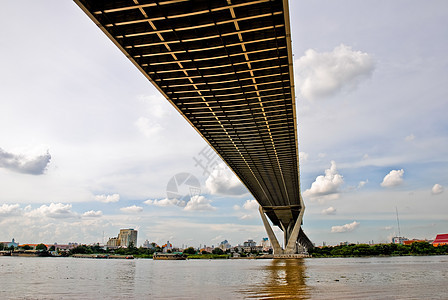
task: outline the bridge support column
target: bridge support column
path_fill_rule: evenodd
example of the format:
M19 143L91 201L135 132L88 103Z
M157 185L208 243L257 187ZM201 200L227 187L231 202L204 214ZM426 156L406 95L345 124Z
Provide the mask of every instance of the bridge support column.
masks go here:
M268 235L268 237L273 248L273 253L276 254L283 254L283 250L280 245L277 238L276 237L271 226L270 225L264 212L262 207L260 205L259 210L260 214L265 228Z
M290 223L288 227L288 231L289 235L288 240L285 240L286 247L285 248L285 253L297 253L299 240L299 236L301 229L302 222L303 218L304 208L302 208L297 219L296 218L295 223ZM289 231L290 227L292 227L292 231ZM290 225L294 224L294 226L293 227Z
M295 221L291 221L286 227L282 224L281 225L283 232L284 230L285 245L286 245L284 249L281 247L276 236L275 235L272 228L269 223L264 211L260 205L259 210L265 228L274 251L274 255L289 255L302 253L307 252L307 249L313 248L313 245L301 228L303 215L304 210L302 209L299 214L299 215Z

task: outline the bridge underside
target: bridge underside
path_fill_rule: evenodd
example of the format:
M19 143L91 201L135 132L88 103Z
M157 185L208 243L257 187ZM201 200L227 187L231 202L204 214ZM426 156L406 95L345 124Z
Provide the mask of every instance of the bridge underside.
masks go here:
M297 223L300 230L304 208L300 193L297 135L292 57L289 22L288 0L173 0L159 1L143 0L74 0L80 7L202 136L244 184L263 208L264 214L290 237ZM299 230L298 237L305 234Z

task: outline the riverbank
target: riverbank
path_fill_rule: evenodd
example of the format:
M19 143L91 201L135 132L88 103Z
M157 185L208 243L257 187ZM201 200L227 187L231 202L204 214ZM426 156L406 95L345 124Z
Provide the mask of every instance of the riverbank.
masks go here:
M444 255L448 255L448 245L444 245L436 247L427 242L415 242L410 245L392 244L378 244L374 245L362 244L355 244L332 246L316 247L309 250L309 254L313 257L321 258L340 257L365 257L398 256L417 256Z

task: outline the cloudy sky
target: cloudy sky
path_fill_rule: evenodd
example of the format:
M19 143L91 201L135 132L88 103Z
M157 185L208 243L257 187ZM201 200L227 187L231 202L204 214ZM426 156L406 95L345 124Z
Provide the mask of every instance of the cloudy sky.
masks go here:
M117 234L120 228L134 227L139 230L139 245L146 239L162 244L169 240L178 246L216 244L225 239L234 245L251 238L258 241L266 235L253 198L210 151L203 140L77 6L71 1L27 1L18 2L2 1L0 19L0 241L61 243L74 242L90 243L102 242ZM290 3L298 114L301 187L306 206L303 229L316 244L335 244L341 241L360 242L385 242L398 233L396 213L398 209L402 235L411 238L434 238L436 234L448 232L448 117L448 5L445 0L341 1L295 0Z

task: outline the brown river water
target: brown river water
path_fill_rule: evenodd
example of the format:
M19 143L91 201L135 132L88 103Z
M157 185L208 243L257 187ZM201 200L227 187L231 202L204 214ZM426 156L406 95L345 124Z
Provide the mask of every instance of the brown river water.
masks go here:
M123 260L71 258L0 257L0 299L448 299L448 256L422 256L418 257L325 258L312 258L296 260L199 260L173 261L155 261L147 259Z

